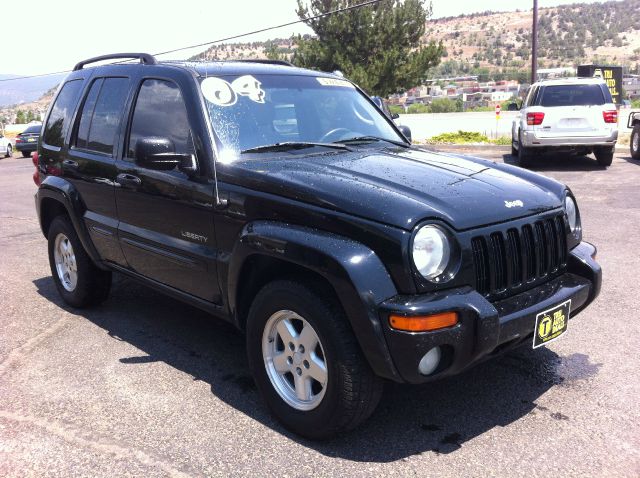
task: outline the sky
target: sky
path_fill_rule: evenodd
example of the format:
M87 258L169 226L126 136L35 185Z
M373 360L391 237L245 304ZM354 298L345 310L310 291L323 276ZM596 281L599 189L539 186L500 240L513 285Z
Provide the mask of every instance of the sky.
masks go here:
M14 21L13 33L4 37L3 52L0 56L0 74L28 75L69 70L80 60L107 53L139 51L153 53L214 40L296 20L296 0L181 0L174 2L139 0L29 0L27 16L19 28ZM434 18L488 10L501 11L532 8L533 0L490 0L486 3L475 0L433 0ZM293 34L311 32L306 26L301 24L243 38L237 41L256 41L274 38L286 38ZM184 59L207 48L206 47L162 57L164 59ZM578 0L539 0L540 7L571 3Z

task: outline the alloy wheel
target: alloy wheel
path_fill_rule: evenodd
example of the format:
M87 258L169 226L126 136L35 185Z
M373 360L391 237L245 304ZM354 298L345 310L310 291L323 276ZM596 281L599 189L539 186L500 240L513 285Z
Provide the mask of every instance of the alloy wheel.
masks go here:
M262 350L265 367L271 383L278 394L286 403L297 410L306 411L314 409L321 403L327 389L328 375L326 357L318 335L309 322L295 312L288 310L281 310L271 315L265 326L262 339Z

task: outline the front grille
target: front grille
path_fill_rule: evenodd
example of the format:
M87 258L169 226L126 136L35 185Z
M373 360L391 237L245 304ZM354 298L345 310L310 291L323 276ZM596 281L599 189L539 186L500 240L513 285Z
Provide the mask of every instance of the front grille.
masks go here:
M568 254L564 216L559 215L527 224L518 227L513 227L472 238L472 250L475 267L476 290L486 296L502 294L507 295L511 291L540 282L544 279L557 273L565 268Z

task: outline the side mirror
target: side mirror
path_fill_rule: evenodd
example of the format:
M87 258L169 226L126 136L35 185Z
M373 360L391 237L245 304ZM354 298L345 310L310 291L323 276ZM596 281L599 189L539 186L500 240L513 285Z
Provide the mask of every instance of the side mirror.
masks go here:
M392 120L398 119L399 118L399 114L397 113L391 113L390 116Z
M192 174L196 172L197 168L194 156L190 154L176 153L174 145L170 139L161 137L144 137L137 140L135 148L135 161L139 166L153 170L168 171L172 170L177 167L187 174Z
M507 108L508 111L516 111L520 110L520 109L517 103L513 102L515 103L510 103Z
M412 141L412 136L411 131L409 127L404 125L399 125L398 128L401 132L411 144Z

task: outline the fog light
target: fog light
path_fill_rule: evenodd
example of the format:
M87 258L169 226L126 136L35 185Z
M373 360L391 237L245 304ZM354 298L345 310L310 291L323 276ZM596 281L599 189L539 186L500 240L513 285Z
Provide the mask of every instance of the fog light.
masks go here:
M437 368L440 362L442 354L440 346L436 346L428 352L423 356L419 363L419 372L423 375L429 375L433 373Z

